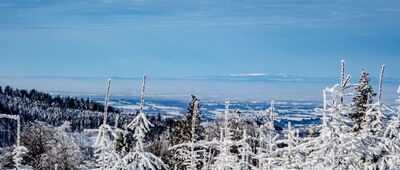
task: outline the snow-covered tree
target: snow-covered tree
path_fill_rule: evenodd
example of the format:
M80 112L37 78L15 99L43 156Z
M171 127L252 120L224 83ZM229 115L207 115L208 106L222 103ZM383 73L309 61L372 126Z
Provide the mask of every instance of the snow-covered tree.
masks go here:
M377 95L373 92L372 88L369 83L370 80L368 76L369 76L367 69L363 69L361 73L361 75L360 80L355 89L355 97L353 98L353 102L351 112L349 113L349 117L355 119L355 122L353 126L353 131L358 131L362 128L361 125L365 120L365 116L366 112L368 109L368 105L372 103L373 101L373 96Z
M398 110L397 114L394 114L388 122L385 129L386 129L382 137L384 143L387 148L387 154L383 155L381 159L381 163L379 165L380 169L386 169L384 168L395 169L400 169L400 100L398 100L399 103ZM399 85L398 93L400 93L400 87Z
M75 142L73 138L68 131L69 125L68 121L59 127L55 127L43 122L35 121L28 124L24 129L21 135L21 146L23 146L27 149L26 156L23 156L24 162L28 165L35 169L53 169L55 164L59 165L60 169L80 169L82 162L82 155L79 148Z
M123 134L124 132L123 131L111 126L107 125L101 125L97 131L97 129L94 131L98 132L94 145L95 149L96 148L94 156L98 158L96 159L97 165L95 165L99 168L109 169L113 168L120 159L120 155L116 152L115 144L114 140L118 138L118 134ZM90 132L93 130L85 130L85 132Z
M384 136L386 138L385 143L388 148L388 154L383 156L382 161L383 162L380 166L381 169L387 168L392 169L400 169L400 96L396 101L398 102L397 113L392 117L387 126ZM397 92L400 94L400 87L399 85Z
M300 169L302 166L304 159L304 157L302 153L300 153L301 149L297 147L299 143L298 135L299 134L295 132L297 131L292 129L291 122L288 122L288 128L283 131L284 135L284 138L277 141L277 143L282 143L288 145L285 147L277 149L278 154L282 156L280 158L276 158L279 162L279 166L283 167L287 169Z
M86 132L97 131L97 136L96 140L94 144L94 147L98 149L95 150L95 155L98 159L96 160L97 164L96 167L102 169L102 170L107 169L113 168L119 160L120 156L116 153L115 149L114 140L118 137L116 132L120 132L116 127L112 127L107 124L109 95L110 93L111 79L108 79L107 89L106 94L104 111L103 118L103 124L100 126L98 130L85 130Z
M188 106L188 108L186 114L183 118L183 119L177 121L173 131L173 137L172 144L174 145L183 143L188 142L192 140L192 129L193 129L192 125L194 125L195 132L194 135L194 139L197 140L202 140L203 138L204 129L201 125L201 108L199 102L199 101L195 95L191 95L192 99ZM196 109L197 113L194 113Z
M215 145L219 154L214 158L214 162L212 168L213 169L223 170L236 169L251 167L252 165L245 161L246 157L248 157L249 153L251 149L249 144L246 141L247 135L243 131L243 136L241 140L236 140L236 141L232 139L233 133L229 125L229 120L231 116L229 113L229 102L226 102L225 105L224 120L223 127L220 128L220 141L215 140L211 141L212 145ZM238 148L239 154L232 153L231 150L234 146ZM239 160L241 153L244 160Z
M235 145L235 143L231 140L232 138L232 134L233 134L228 126L229 110L229 102L226 102L225 105L224 123L224 127L220 129L220 139L218 142L216 141L218 150L220 153L214 158L215 160L213 167L213 169L221 170L236 169L238 168L238 160L237 156L232 154L230 151L231 147Z
M55 162L54 165L57 164L60 169L79 168L81 168L82 160L82 154L79 147L76 143L74 138L73 138L69 132L70 132L71 123L67 121L65 121L62 125L55 128L56 134L56 140L52 141L51 140L53 146L59 146L57 147L51 147L51 152L55 154L53 155L48 157L47 160L42 160L44 161Z
M198 137L196 139L196 124L198 119L196 119L198 114L199 114L199 104L195 97L193 97L193 109L192 113L191 138L190 142L187 142L180 144L175 145L169 148L169 150L177 150L180 157L180 158L184 160L183 165L186 169L195 170L198 165L204 164L203 160L200 158L205 156L202 154L207 151L205 150L207 146L205 142L201 141L197 141Z
M334 169L360 169L361 155L365 154L366 148L362 142L351 133L349 131L346 127L343 122L348 122L342 114L347 112L340 102L341 90L339 85L336 85L323 91L324 101L324 105L323 109L316 109L316 113L322 113L323 117L322 118L323 121L319 136L311 139L308 141L298 146L300 150L305 153L306 157L307 157L305 162L302 166L307 169L312 168L321 169L319 168ZM326 91L330 93L331 98L327 99Z
M397 130L396 126L397 121L395 116L388 123L386 115L384 112L389 113L391 112L394 113L390 107L381 102L382 84L384 69L384 64L382 67L380 78L378 98L376 103L369 105L369 108L366 112L366 116L365 123L362 124L362 129L360 134L362 135L362 142L367 144L368 150L372 151L371 155L372 159L366 159L364 166L370 168L378 168L384 169L393 166L393 161L396 157L393 156L392 153L396 153L396 142L395 144Z
M258 139L259 145L257 149L256 158L258 161L258 168L261 169L272 169L278 166L278 162L276 149L278 148L277 145L278 145L277 140L279 136L280 135L276 133L274 123L276 114L275 111L274 102L272 99L271 104L271 106L267 109L264 111L262 111L263 122L259 127L258 129L259 133Z
M248 136L247 131L245 128L243 131L242 138L238 142L241 146L239 149L239 154L240 158L239 160L239 164L237 168L241 170L251 169L255 169L256 167L249 161L255 156L254 153L252 151L251 147L247 142L252 139Z
M168 169L167 165L164 164L162 160L153 154L148 152L145 152L143 148L144 144L143 143L145 135L150 129L151 126L153 126L148 120L146 116L143 112L144 100L144 95L146 75L144 75L142 88L141 103L139 112L136 116L132 121L132 122L127 125L127 128L133 131L134 133L133 135L136 141L135 147L121 159L117 162L114 168L117 169L137 170L135 169L145 170L150 169L154 170L159 169Z
M373 104L368 104L368 109L365 114L365 122L361 123L361 127L369 130L373 132L377 137L382 135L384 133L384 129L386 117L383 111L390 110L391 110L388 106L381 102L382 82L384 69L384 65L383 64L380 79L378 98L377 102Z
M171 140L171 146L180 146L180 149L176 148L177 149L169 149L172 154L172 158L170 159L171 163L178 168L183 168L187 166L187 159L183 157L181 152L186 149L182 149L186 147L192 148L190 146L186 146L186 144L190 144L193 140L195 145L197 145L195 141L201 141L205 138L203 137L204 133L204 128L201 124L201 109L199 101L195 95L192 95L192 100L189 102L187 111L185 116L180 120L176 120L173 125ZM199 147L204 149L204 146L195 146L193 147ZM199 156L203 158L203 155Z
M319 136L313 140L305 144L309 148L303 149L304 151L311 150L311 153L307 157L307 166L311 165L311 167L325 167L331 169L335 167L335 155L333 153L337 151L335 147L336 147L339 142L337 139L338 135L333 127L328 123L331 118L327 114L328 110L327 109L327 104L326 93L324 90L324 108L322 111L323 116L322 119L323 121ZM331 109L330 111L335 111L335 109ZM317 112L321 112L321 110L317 110ZM337 100L334 100L333 104ZM337 113L332 114L338 114Z
M167 167L162 161L162 160L151 153L144 151L143 146L144 146L143 142L145 135L149 130L152 125L147 119L143 112L139 112L139 113L131 123L127 127L132 130L133 130L134 134L133 134L136 141L135 147L131 149L129 153L117 162L115 168L120 169L127 169L131 170L138 169L163 169L161 168L167 169Z

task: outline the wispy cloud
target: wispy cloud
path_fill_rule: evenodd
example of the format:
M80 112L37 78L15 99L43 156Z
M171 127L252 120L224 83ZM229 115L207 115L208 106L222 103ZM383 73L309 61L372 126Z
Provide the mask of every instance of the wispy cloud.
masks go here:
M264 76L269 74L257 73L250 73L248 74L231 74L228 76Z

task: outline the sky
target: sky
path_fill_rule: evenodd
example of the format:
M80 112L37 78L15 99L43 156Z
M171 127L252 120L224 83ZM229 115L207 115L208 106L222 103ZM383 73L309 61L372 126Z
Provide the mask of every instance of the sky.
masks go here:
M349 0L324 1L316 0L280 0L276 1L268 0L87 0L1 0L0 8L0 76L64 76L89 77L100 76L139 77L145 73L151 77L183 77L245 74L298 75L321 77L333 77L338 75L342 58L346 61L346 72L359 75L362 68L367 68L373 76L378 76L381 64L386 64L385 76L389 77L400 78L400 2L396 0L381 1Z

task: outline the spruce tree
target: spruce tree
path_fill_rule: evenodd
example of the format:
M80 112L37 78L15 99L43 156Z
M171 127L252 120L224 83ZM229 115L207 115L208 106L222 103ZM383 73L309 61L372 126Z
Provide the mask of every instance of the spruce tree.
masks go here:
M189 104L187 113L186 117L186 121L190 128L191 129L192 129L193 119L193 115L195 115L194 119L195 119L194 123L195 127L195 134L194 138L196 141L201 140L203 140L203 135L204 129L201 125L201 112L200 105L199 101L196 96L192 95L192 100ZM188 133L190 134L190 137L192 137L192 133ZM196 114L193 113L196 112ZM197 113L196 111L197 109ZM196 107L198 108L195 108Z
M372 97L376 95L373 91L373 90L369 83L370 80L368 76L369 76L367 69L363 69L361 73L361 75L360 80L355 89L355 97L353 98L353 102L352 106L351 111L349 114L349 118L351 118L355 120L355 122L353 126L353 131L357 132L361 129L361 125L365 120L365 115L368 108L368 104L371 104L373 101Z
M192 95L192 101L188 104L188 109L185 116L182 120L179 120L174 123L174 128L172 145L180 144L181 143L188 142L192 139L192 135L191 131L192 127L192 121L195 104L197 101L197 108L198 110L196 115L195 113L195 139L196 141L204 139L202 133L204 132L204 128L200 125L201 123L201 114L200 105L196 96Z
M180 120L176 120L173 124L172 139L170 145L170 146L174 146L179 144L188 143L194 140L193 142L199 141L204 139L203 138L204 128L200 125L201 121L201 114L200 105L198 100L196 96L192 95L192 99L190 103L188 105L188 109L185 116ZM170 166L175 166L179 169L181 169L185 166L183 165L185 160L178 156L179 154L177 150L173 150L169 153L172 154L171 160L169 160ZM192 120L194 113L194 111L196 111L194 125L195 125L195 130L194 137L192 140L192 126L193 122ZM195 107L197 107L197 112L195 108Z

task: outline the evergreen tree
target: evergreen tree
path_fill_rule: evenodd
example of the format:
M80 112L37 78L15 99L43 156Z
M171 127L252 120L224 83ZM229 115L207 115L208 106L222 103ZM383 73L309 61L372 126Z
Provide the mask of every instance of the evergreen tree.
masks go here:
M387 151L385 155L383 155L379 164L380 164L380 169L386 169L384 168L395 169L399 169L400 167L400 104L398 107L398 113L393 115L387 124L385 132L382 138L383 142L384 142L386 147L387 147ZM400 88L399 86L398 93L400 93ZM396 101L400 103L400 99Z
M192 95L192 100L189 104L187 114L186 112L186 117L185 121L188 126L189 124L190 129L192 129L193 124L194 126L195 131L194 136L195 134L194 138L196 141L201 140L203 139L203 135L204 129L201 125L201 112L200 105L199 101L196 96ZM190 134L190 140L192 137L192 133L188 133ZM193 114L195 119L193 122Z
M186 116L181 120L176 121L174 127L172 144L174 145L186 142L188 142L192 139L192 135L191 131L192 127L192 121L193 115L195 115L195 124L194 122L195 128L195 139L196 141L201 140L203 140L203 135L204 129L201 125L201 112L200 105L196 96L192 95L192 101L189 103L187 113L186 111ZM197 114L194 114L195 107L195 104L197 104Z
M184 118L180 120L176 120L173 125L172 137L171 144L169 145L173 146L185 143L188 143L193 140L198 141L203 140L203 135L204 129L201 125L201 113L200 104L196 96L192 95L192 99L190 103L188 105L188 109ZM177 150L172 150L172 154L173 156L171 160L169 161L180 169L184 167L184 161L186 160L179 156L179 154ZM192 127L193 123L195 127L194 130L194 138L192 138ZM195 121L192 121L193 116L195 119ZM196 114L194 114L194 111L196 111Z
M130 170L139 169L153 169L151 170L160 169L168 169L167 165L164 164L160 158L149 152L144 151L143 146L144 146L143 142L144 142L145 133L149 131L151 126L153 126L148 120L146 116L143 112L140 112L128 126L127 124L127 128L133 130L134 132L133 136L136 142L135 147L131 149L129 153L117 162L114 168L117 169L126 169Z
M117 138L119 133L124 133L117 129L112 127L108 125L101 125L97 131L98 132L96 140L93 147L97 149L93 152L96 158L97 165L96 166L100 169L109 169L114 167L120 159L121 159L119 154L117 154L115 143L115 139ZM87 130L88 133L92 130Z
M133 136L136 142L135 147L130 150L130 152L117 162L113 169L121 169L134 170L138 169L145 170L149 169L153 170L158 169L168 169L167 165L158 157L151 153L144 150L144 143L145 133L149 132L150 129L153 125L147 118L143 112L144 100L144 96L146 75L144 75L142 88L141 103L139 112L136 116L132 121L132 122L127 125L127 129L133 130Z
M258 168L263 169L271 169L275 168L277 160L278 160L276 156L278 154L276 153L278 146L277 140L279 136L276 132L275 130L274 123L276 114L275 112L274 101L271 101L271 107L261 112L261 116L263 124L260 125L258 129L259 133L258 139L259 145L256 152L256 157L255 157L258 161Z
M365 120L366 111L368 110L368 105L372 103L373 101L372 97L376 95L373 91L373 90L369 83L370 79L369 80L369 75L366 69L362 69L360 80L355 89L355 97L353 98L353 102L352 106L351 111L348 116L353 119L355 120L355 122L353 126L353 131L358 132L361 128L361 124L366 121Z
M207 147L203 141L196 141L196 137L195 133L196 131L196 127L195 122L196 124L196 119L192 119L192 124L191 135L192 137L190 142L183 143L181 144L175 145L169 148L169 150L175 150L179 153L180 159L184 160L183 164L183 168L184 167L187 169L193 170L197 168L200 168L202 163L203 159L201 159L204 152L205 152L204 148L208 148ZM193 111L194 117L198 117L196 116L199 112L198 107L198 101L195 101L194 105L193 106Z
M212 142L217 144L218 151L221 152L214 158L215 160L214 164L212 168L212 169L223 170L234 169L238 169L239 167L238 160L239 162L237 155L232 153L231 150L230 152L231 147L238 145L236 142L232 140L232 136L233 134L230 129L228 125L229 111L229 102L225 103L224 125L220 130L220 134L221 136L219 141L214 141Z
M298 133L295 132L297 131L292 129L291 122L288 122L288 128L287 130L283 130L284 138L276 142L279 143L283 143L287 145L287 146L282 148L276 149L282 156L280 161L279 164L281 167L285 167L287 169L300 169L304 160L301 158L305 157L300 153L301 149L296 146L299 144ZM270 163L268 169L270 169Z

